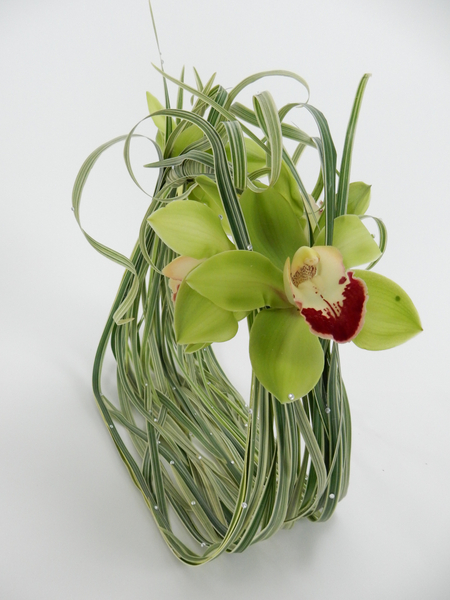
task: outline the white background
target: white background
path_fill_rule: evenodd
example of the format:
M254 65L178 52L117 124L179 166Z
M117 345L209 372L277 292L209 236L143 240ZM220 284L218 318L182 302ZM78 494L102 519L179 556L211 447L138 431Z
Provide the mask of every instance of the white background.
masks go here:
M104 428L90 390L90 372L97 343L121 277L121 269L96 253L85 241L70 211L72 183L84 159L97 145L126 132L146 114L145 90L162 98L161 80L150 64L158 60L146 0L39 0L2 0L0 6L0 97L1 275L0 596L6 600L185 598L273 598L355 600L443 600L450 597L449 550L450 519L448 354L449 318L449 182L450 9L446 0L299 0L153 1L166 70L176 77L185 63L189 82L195 65L205 81L216 70L220 84L229 88L253 72L277 68L293 70L305 77L312 89L311 102L327 116L339 155L356 87L364 72L371 72L358 127L352 178L373 184L371 213L384 219L390 235L388 251L376 270L398 282L412 297L422 317L424 332L406 345L383 353L367 353L350 344L342 349L343 370L353 413L354 439L350 491L331 520L324 524L302 522L239 555L226 555L196 570L180 564L168 551ZM149 199L130 182L117 147L104 155L87 186L82 205L82 223L93 237L129 255ZM218 352L242 392L247 395L245 335L239 344L222 345ZM302 87L272 79L254 85L254 93L270 87L279 104L304 99ZM297 111L291 120L315 133L312 123ZM306 157L305 181L313 181L316 165ZM150 145L141 150L152 161Z

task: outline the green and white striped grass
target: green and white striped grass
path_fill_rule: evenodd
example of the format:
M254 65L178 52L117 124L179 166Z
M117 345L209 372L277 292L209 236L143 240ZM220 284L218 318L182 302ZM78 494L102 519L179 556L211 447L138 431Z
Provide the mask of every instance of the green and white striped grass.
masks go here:
M351 435L350 411L340 368L338 345L321 339L325 360L324 372L318 384L306 397L282 406L253 376L248 405L232 386L209 347L187 354L174 338L172 296L161 270L176 256L156 235L146 220L151 213L172 200L187 197L195 185L195 175L206 172L216 183L237 249L248 249L250 241L238 198L246 186L259 190L253 181L265 174L271 183L277 182L283 161L294 176L305 206L314 216L309 195L295 167L305 146L316 147L322 170L311 196L317 200L323 191L327 245L332 241L334 219L346 212L353 141L361 100L368 76L362 77L348 127L336 194L336 152L326 119L321 112L307 103L299 105L313 115L320 135L313 137L282 121L297 102L277 110L269 91L256 95L252 111L234 100L249 83L270 76L287 76L308 88L301 77L286 71L262 72L246 79L228 93L211 78L204 86L196 72L197 89L184 83L184 70L179 80L158 69L164 78L178 85L177 108L171 109L166 85L166 107L145 118L165 117L165 125L161 133L163 150L155 143L159 159L150 166L159 169L159 177L130 259L101 244L82 230L89 243L99 252L126 269L101 337L93 369L93 391L108 431L136 486L140 490L167 545L180 560L191 565L200 565L226 552L243 552L249 545L272 536L278 529L292 527L299 518L321 521L329 519L349 486ZM137 126L128 135L115 138L92 153L82 166L73 189L73 209L80 228L79 207L84 185L97 159L110 146L123 142L126 168L140 188L130 164L130 148ZM102 368L108 345L117 364L118 405L113 403L102 391ZM244 137L249 137L267 154L267 168L250 174L247 170ZM195 124L204 136L186 146L179 156L171 155L178 139ZM191 112L183 110L183 96L187 92L197 99ZM299 143L292 157L285 150L283 137ZM386 238L383 224L377 220L382 240ZM180 521L187 534L178 535ZM246 124L260 129L259 137ZM128 433L121 437L118 424ZM249 329L255 315L248 316Z

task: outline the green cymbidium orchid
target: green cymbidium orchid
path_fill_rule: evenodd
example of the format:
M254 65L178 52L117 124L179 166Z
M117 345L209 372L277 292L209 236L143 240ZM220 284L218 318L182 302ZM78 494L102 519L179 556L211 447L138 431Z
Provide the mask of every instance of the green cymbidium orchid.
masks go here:
M175 300L175 330L178 342L197 350L198 345L230 339L237 331L237 319L254 310L258 310L250 332L250 357L256 376L281 402L288 402L303 396L315 386L323 371L323 353L319 338L341 343L353 341L360 347L375 350L388 348L404 342L421 330L418 314L405 292L390 280L372 272L348 270L353 267L376 260L380 255L380 249L358 216L351 214L337 218L334 223L333 246L324 246L325 232L321 230L316 236L316 243L311 247L307 245L305 229L288 201L275 190L269 188L258 194L247 189L241 197L241 205L250 233L254 251L235 250L215 213L200 202L176 201L153 214L149 221L163 241L179 253L186 252L190 255L178 257L164 269ZM190 228L183 227L188 219Z

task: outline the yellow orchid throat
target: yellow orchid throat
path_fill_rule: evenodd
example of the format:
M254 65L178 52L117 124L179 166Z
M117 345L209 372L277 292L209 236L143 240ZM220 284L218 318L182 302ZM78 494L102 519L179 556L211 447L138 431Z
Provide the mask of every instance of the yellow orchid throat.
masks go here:
M312 333L320 337L342 343L352 341L362 329L368 296L366 283L361 279L355 278L352 272L345 269L341 253L335 248L331 246L317 246L313 248L304 246L298 249L294 256L291 265L290 258L286 260L283 273L285 293L289 301L298 308L308 324Z

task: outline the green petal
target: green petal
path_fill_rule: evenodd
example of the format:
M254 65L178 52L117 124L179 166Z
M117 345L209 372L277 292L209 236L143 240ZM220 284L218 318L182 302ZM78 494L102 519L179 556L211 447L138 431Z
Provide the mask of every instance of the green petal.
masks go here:
M216 183L208 177L204 175L199 175L195 180L198 185L194 188L189 197L191 199L206 204L217 216L221 221L222 226L227 234L231 234L231 231L225 211L223 207L219 192Z
M256 171L266 166L266 153L262 150L258 144L246 136L244 140L246 149L247 166L248 172Z
M367 286L369 298L367 304L364 324L360 334L352 341L359 347L370 350L383 350L397 346L407 341L422 330L420 318L414 304L404 290L391 280L379 274L363 270L354 270L354 275L364 280Z
M209 345L210 344L206 344L201 343L197 344L190 344L186 345L184 349L185 353L192 353L201 350Z
M346 269L355 266L371 262L377 259L381 254L380 249L370 233L360 220L358 216L354 215L345 215L335 219L334 223L333 240L333 246L337 248L342 254L344 265ZM323 228L315 242L315 245L320 246L325 244L325 228Z
M349 191L347 213L352 214L361 215L365 214L370 204L371 186L361 182L352 182L349 187Z
M204 205L195 201L185 200L173 201L164 208L157 210L147 220L163 242L179 254L201 259L209 257L217 253L232 249L233 245L227 237L221 225L220 220L211 209Z
M280 193L289 203L298 216L301 217L303 213L303 200L299 190L299 187L287 165L283 161L280 175L276 183L273 187L273 189Z
M220 196L219 191L215 182L205 175L201 175L196 178L196 182L203 191L208 199L207 201L209 206L212 210L221 209L223 214L222 202Z
M172 157L179 156L187 146L197 141L203 137L203 132L195 125L191 125L193 126L186 127L176 138L174 142L172 150L170 154Z
M240 321L247 317L252 311L234 311L233 314L236 320L239 321Z
M323 352L318 338L310 333L308 325L297 309L288 310L265 310L258 314L251 329L250 336L250 358L255 374L262 384L283 403L290 402L305 395L316 385L322 373L324 364Z
M205 344L215 342L222 342L231 339L237 333L238 325L233 313L220 308L196 292L183 282L179 289L175 304L175 318L174 322L176 338L179 344Z
M151 114L160 110L164 108L157 98L153 96L150 92L146 92L149 112ZM164 116L158 115L151 118L160 132L165 133L166 129L166 117Z
M165 137L162 131L158 129L155 140L160 149L164 152L165 142Z
M278 269L264 256L256 252L250 251L236 250L218 254L201 264L187 276L186 281L196 291L224 309L232 311L249 311L263 306L280 307L289 306L284 292L282 272Z
M284 197L272 188L267 188L263 193L256 193L247 188L242 195L240 201L250 237L254 250L264 255L282 270L287 257L292 257L298 248L308 244L307 240L299 220Z

